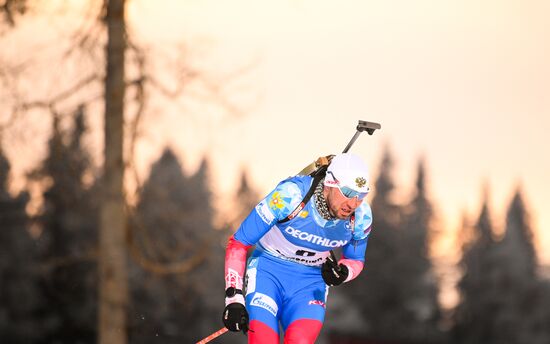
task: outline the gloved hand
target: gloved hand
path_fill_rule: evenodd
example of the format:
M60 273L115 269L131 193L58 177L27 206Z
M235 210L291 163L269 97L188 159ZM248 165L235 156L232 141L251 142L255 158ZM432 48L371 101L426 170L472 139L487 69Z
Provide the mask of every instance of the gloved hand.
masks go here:
M246 334L248 330L248 326L249 318L248 313L244 305L238 302L234 302L227 305L223 312L223 322L225 327L231 331L237 332L242 331Z
M326 261L322 265L322 275L323 279L327 285L332 286L337 286L343 283L349 275L349 271L347 267L343 264L338 264L332 257L328 257Z

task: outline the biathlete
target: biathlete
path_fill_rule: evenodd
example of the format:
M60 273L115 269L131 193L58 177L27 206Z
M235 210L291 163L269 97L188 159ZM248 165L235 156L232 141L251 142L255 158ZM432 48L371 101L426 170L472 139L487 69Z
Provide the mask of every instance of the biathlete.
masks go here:
M365 200L369 190L368 168L361 158L353 154L343 153L333 157L320 181L308 175L291 177L279 183L251 212L228 242L225 260L225 281L226 293L223 320L225 327L232 331L242 331L248 334L248 343L279 343L279 323L284 330L284 343L314 343L320 332L324 319L329 288L355 279L363 269L368 237L371 229L372 219L371 209ZM342 246L342 257L337 263L331 250ZM247 248L257 246L246 263Z

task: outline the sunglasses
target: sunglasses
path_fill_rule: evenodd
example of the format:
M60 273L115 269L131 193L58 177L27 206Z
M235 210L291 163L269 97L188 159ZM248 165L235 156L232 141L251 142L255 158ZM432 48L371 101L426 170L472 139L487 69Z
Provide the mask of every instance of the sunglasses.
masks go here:
M356 197L358 200L362 200L367 196L368 192L359 192L350 188L346 186L340 186L340 182L339 181L336 177L331 171L327 171L327 173L330 173L336 183L336 187L337 187L343 196L349 199Z

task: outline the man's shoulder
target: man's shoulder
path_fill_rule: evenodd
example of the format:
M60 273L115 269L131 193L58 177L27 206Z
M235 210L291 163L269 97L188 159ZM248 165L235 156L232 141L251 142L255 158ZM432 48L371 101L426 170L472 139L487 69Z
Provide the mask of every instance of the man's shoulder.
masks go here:
M355 225L358 230L363 231L368 229L371 227L373 219L372 212L370 205L365 201L355 210Z
M293 211L301 203L309 188L311 186L312 178L308 176L294 176L286 179L280 182L276 187L266 198L262 203L266 204L276 218L280 220L284 218Z
M313 178L309 176L294 176L286 179L280 182L277 186L275 190L279 191L279 192L284 194L289 197L296 198L294 197L303 198L311 186Z

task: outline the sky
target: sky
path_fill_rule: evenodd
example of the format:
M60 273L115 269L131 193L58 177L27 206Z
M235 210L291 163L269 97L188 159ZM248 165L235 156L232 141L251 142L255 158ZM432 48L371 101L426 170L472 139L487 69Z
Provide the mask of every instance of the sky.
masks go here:
M516 189L521 186L530 212L541 260L550 265L550 182L550 162L547 151L550 129L550 20L550 2L543 0L417 0L361 1L289 0L267 1L238 0L226 1L202 0L128 0L128 15L131 33L154 51L166 51L184 42L193 60L216 79L230 80L223 96L242 109L242 116L231 116L215 107L193 103L182 106L153 105L159 116L151 116L144 124L137 154L143 179L152 161L159 159L161 149L169 144L182 158L184 168L192 173L205 154L210 158L214 190L222 207L237 186L241 170L247 168L253 185L264 195L280 180L296 173L319 156L341 152L352 137L358 120L378 122L383 128L372 136L364 134L357 140L351 151L364 157L371 169L371 180L377 176L381 154L388 146L396 161L395 174L398 192L403 200L412 192L417 160L422 156L426 160L429 193L436 208L439 224L445 234L439 248L440 254L456 257L457 232L463 212L472 217L478 216L484 184L488 186L490 205L495 225L502 229L505 212ZM14 42L14 53L19 52L20 41Z
M438 212L439 222L447 233L447 244L452 245L463 212L473 217L478 216L484 184L489 189L489 202L496 227L502 228L505 212L517 187L523 190L538 242L539 256L550 264L550 200L550 162L547 151L550 126L550 23L547 19L550 3L542 0L460 1L423 0L363 1L219 1L135 0L130 3L129 18L143 39L161 46L184 40L206 43L210 67L224 71L254 65L244 76L234 94L237 98L247 92L257 98L243 118L237 120L213 116L186 130L170 124L162 130L164 137L192 164L208 153L216 167L215 176L221 190L232 190L243 165L249 166L253 183L265 194L279 180L300 170L302 166L319 156L340 152L352 137L358 120L378 121L383 128L372 136L362 135L351 149L369 162L375 180L382 151L388 146L396 160L395 175L399 192L405 197L411 192L416 162L421 157L426 158L430 194ZM206 115L195 109L197 118ZM445 251L454 249L443 245Z

